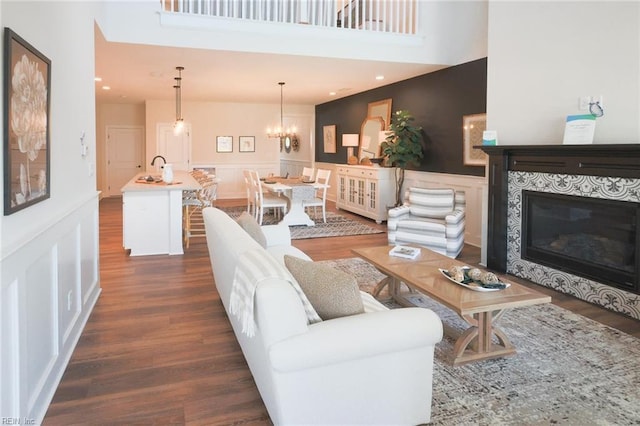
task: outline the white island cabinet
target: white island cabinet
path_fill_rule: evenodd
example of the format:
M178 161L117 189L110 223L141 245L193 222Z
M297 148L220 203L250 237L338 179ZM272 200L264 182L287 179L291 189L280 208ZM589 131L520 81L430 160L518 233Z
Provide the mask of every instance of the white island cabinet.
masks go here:
M146 183L138 181L145 173L134 176L121 190L123 194L123 245L125 249L130 249L130 256L157 255L163 254L176 255L183 254L182 221L182 197L183 191L200 189L200 184L187 172L175 171L172 185L162 182Z

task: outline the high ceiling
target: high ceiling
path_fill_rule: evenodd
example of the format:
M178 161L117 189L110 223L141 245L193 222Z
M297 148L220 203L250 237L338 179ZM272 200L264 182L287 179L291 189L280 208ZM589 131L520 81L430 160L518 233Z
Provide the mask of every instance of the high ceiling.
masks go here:
M286 83L283 89L285 103L315 105L344 97L444 68L438 65L412 64L255 53L178 48L106 42L98 30L96 40L96 76L102 78L102 82L96 82L96 95L98 102L121 103L138 103L147 100L175 100L174 79L178 74L176 67L183 66L182 79L182 101L232 102L245 103L280 103L279 81ZM102 89L103 84L110 86L111 90L107 91ZM384 75L384 80L376 80L377 75Z

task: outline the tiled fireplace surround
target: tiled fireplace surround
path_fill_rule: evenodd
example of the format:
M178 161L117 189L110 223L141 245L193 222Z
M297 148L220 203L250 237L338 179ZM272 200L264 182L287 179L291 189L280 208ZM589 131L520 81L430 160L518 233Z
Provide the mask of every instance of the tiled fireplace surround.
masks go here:
M521 254L522 214L522 190L635 202L640 204L640 145L625 145L538 145L482 147L489 156L489 211L487 257L487 266L491 269L506 272L614 311L622 313L636 319L640 319L640 295L522 259Z

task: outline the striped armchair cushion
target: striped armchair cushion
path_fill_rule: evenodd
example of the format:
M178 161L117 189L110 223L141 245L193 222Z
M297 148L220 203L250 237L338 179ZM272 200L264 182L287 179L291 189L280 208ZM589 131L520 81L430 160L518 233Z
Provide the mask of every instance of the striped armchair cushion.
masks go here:
M411 214L420 217L427 217L431 218L444 219L446 215L450 213L454 210L455 198L455 192L451 189L436 189L414 188L409 188L409 206Z

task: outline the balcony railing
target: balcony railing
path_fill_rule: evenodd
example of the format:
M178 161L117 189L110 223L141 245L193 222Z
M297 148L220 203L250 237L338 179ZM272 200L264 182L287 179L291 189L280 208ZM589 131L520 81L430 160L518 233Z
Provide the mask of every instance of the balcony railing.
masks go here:
M417 34L417 0L160 0L164 11L174 13L216 17L302 25L307 25L348 30L359 30L401 34Z

